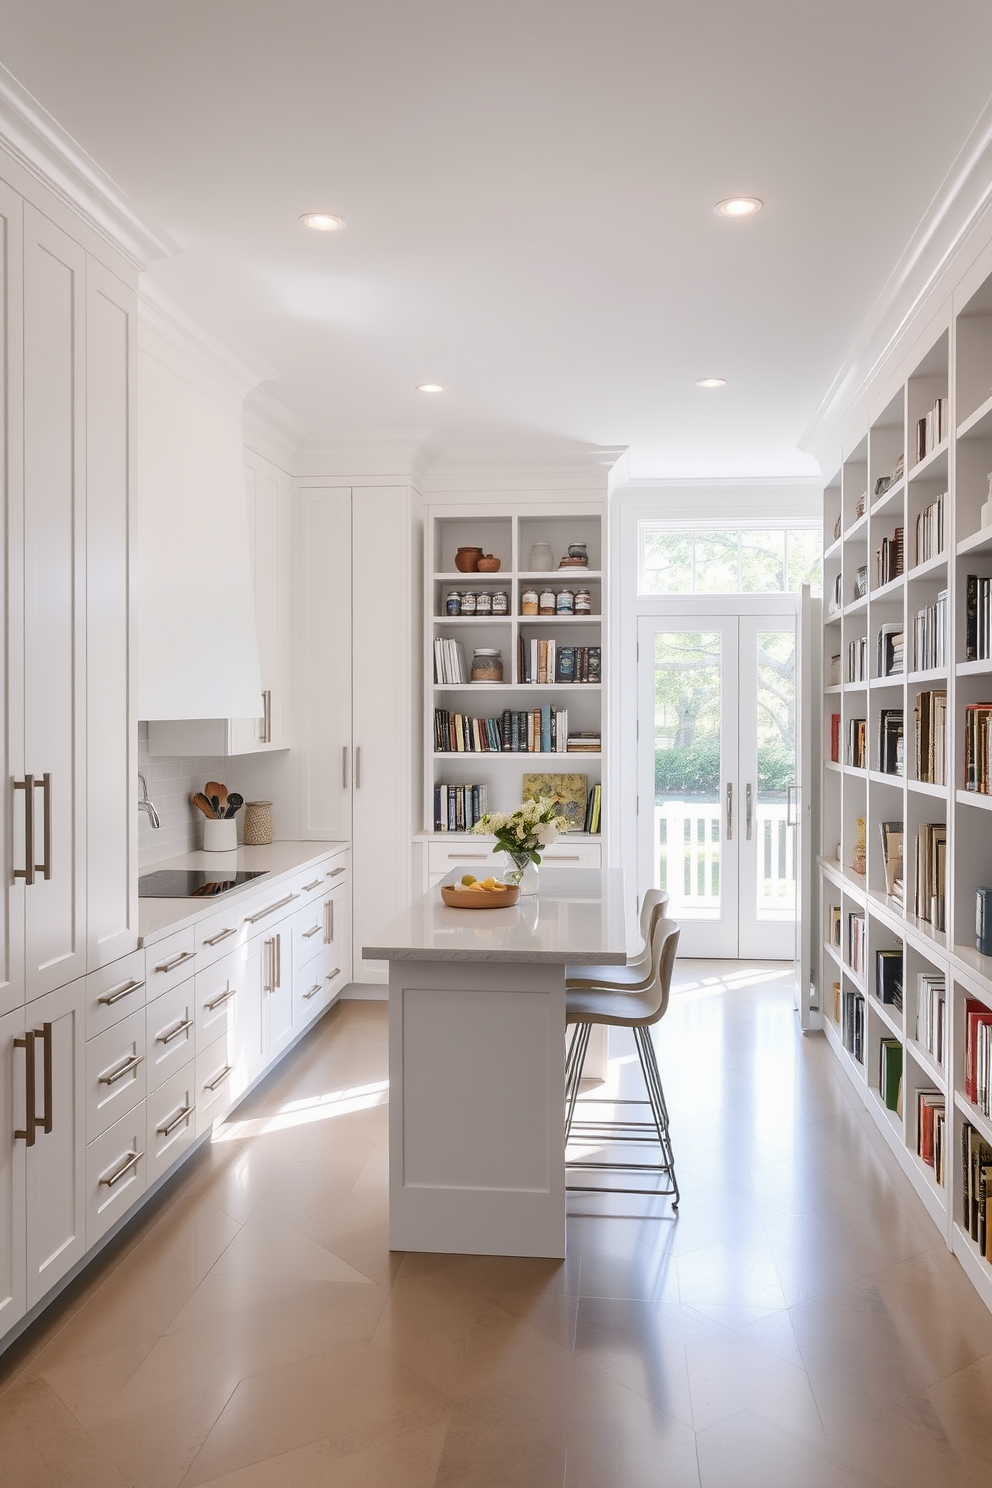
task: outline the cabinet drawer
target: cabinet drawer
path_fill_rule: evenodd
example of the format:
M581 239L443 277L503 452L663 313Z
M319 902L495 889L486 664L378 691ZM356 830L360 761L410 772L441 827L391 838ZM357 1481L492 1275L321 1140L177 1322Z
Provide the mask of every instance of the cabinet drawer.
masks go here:
M335 1000L350 978L350 972L345 959L336 953L334 945L322 947L320 954L310 961L294 981L294 1000L296 1004L295 1025L301 1027L311 1022Z
M465 842L443 843L432 841L428 845L428 870L430 874L445 874L454 869L463 866L463 871L473 873L478 877L480 868L502 867L505 861L503 855L496 852L493 845L481 840L474 841L470 836Z
M234 1061L226 1037L221 1037L196 1056L195 1065L194 1096L196 1107L196 1130L199 1135L209 1130L216 1119L223 1116L234 1100Z
M148 1185L154 1183L196 1139L195 1064L191 1061L171 1076L146 1098L146 1142L145 1147Z
M232 906L227 912L213 917L198 924L195 928L196 970L210 965L229 954L238 944L242 933L244 907Z
M146 962L145 966L147 995L149 1001L156 998L168 989L181 983L191 976L195 966L195 937L193 928L187 928L147 948L145 952Z
M294 976L319 954L325 942L329 917L333 916L333 907L329 910L320 898L314 897L314 901L292 918L292 946Z
M145 1142L145 1106L143 1100L88 1145L86 1153L86 1244L89 1249L141 1197L147 1186Z
M145 953L138 950L85 977L85 1038L89 1040L122 1020L145 1003Z
M233 1033L238 1023L240 1005L242 1000L245 959L240 952L229 952L226 956L195 975L196 1039L197 1047L204 1048L223 1034Z
M297 874L292 881L292 889L300 895L301 899L306 901L319 895L326 886L325 872L330 860L325 859L309 865L307 869Z
M165 1079L193 1059L195 1017L194 978L188 980L149 1003L146 1009L147 1087L149 1091L156 1089Z
M146 1075L145 1010L140 1008L86 1044L86 1142L91 1143L127 1112L144 1099L146 1091Z
M542 867L556 868L600 868L602 848L599 843L582 842L572 843L565 838L558 840L542 854Z

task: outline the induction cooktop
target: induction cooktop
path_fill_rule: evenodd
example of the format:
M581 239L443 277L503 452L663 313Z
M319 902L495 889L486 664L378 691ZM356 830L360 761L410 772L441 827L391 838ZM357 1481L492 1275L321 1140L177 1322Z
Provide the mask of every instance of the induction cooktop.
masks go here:
M212 898L244 885L267 874L266 870L227 872L189 869L185 870L157 870L138 877L138 898L163 897L168 898Z

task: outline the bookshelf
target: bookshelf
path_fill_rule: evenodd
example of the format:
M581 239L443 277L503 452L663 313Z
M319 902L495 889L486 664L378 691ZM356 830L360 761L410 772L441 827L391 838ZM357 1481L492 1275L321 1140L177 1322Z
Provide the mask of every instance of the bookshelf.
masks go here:
M980 1178L987 1146L989 1214L992 1218L992 1100L976 1100L968 1081L969 1025L992 1017L992 960L975 947L975 889L992 886L992 795L967 789L966 744L981 734L984 763L992 747L992 718L977 707L992 702L992 659L976 659L968 642L969 577L992 580L992 527L980 527L992 464L992 278L961 286L908 366L903 381L856 436L824 491L823 760L821 787L819 988L825 1036L930 1214L985 1302L992 1309L992 1245L976 1241L973 1183L965 1177L963 1142L970 1139L973 1177ZM888 892L881 823L903 823L903 902ZM944 887L944 908L915 896L917 847L922 834L936 859L930 888ZM901 1007L875 975L879 953L902 964ZM865 769L851 765L847 741L865 719ZM863 999L862 1048L853 1049L850 1009L856 998ZM852 931L858 916L864 919L864 968L853 965ZM895 773L893 731L902 710L902 773ZM867 660L864 679L849 667L849 655L861 645ZM917 715L938 738L917 750ZM901 1109L892 1110L893 1068L902 1070ZM902 634L902 671L892 671L892 637ZM901 562L893 564L901 528ZM857 853L863 822L864 862Z
M425 532L424 757L423 837L428 841L427 882L434 883L454 862L468 859L468 850L491 851L491 841L463 833L438 830L436 787L485 786L490 810L512 809L521 802L524 774L585 774L590 792L605 779L607 740L605 724L605 625L606 541L604 504L576 502L570 505L508 505L499 509L449 505L428 507ZM461 739L465 737L464 719L495 719L503 732L504 714L513 715L512 739L522 746L513 750L439 748L437 712L461 717ZM499 654L503 681L438 681L436 642L459 641L468 673L478 647ZM560 725L565 712L568 726L556 729L566 747L568 736L584 735L599 747L526 749L526 719L542 708ZM601 866L601 831L569 833L549 851L560 866ZM524 614L524 595L533 590L588 594L588 613ZM529 566L530 551L540 542L550 545L555 565L572 544L585 543L589 566L533 571ZM453 591L474 596L506 594L506 614L452 615L446 606ZM459 547L472 545L501 560L498 573L460 572L453 561ZM559 678L573 652L576 681L547 680L549 642L554 644Z

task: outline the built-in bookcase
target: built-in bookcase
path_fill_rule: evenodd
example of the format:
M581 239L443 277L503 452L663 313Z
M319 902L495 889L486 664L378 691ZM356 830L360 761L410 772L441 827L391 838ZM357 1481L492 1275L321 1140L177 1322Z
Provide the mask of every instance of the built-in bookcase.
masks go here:
M588 505L513 508L433 507L428 510L425 539L425 777L423 825L426 838L450 844L452 834L436 831L435 786L486 785L490 810L511 809L520 803L524 773L587 775L589 790L603 782L607 744L605 701L607 690L605 631L606 534L603 506ZM600 736L599 750L445 752L436 748L435 711L441 709L467 717L501 719L506 711L519 714L543 708L567 712L568 733ZM601 681L527 682L520 666L520 645L553 641L558 648L598 649ZM435 643L438 639L459 641L469 670L476 647L500 652L504 681L445 684L436 679ZM523 615L523 595L527 590L576 591L582 588L590 592L590 614ZM507 594L507 615L453 616L445 608L449 593ZM549 543L556 565L572 543L586 543L589 567L533 572L528 565L531 549L536 543ZM455 553L463 546L477 546L502 561L497 573L462 573L455 567ZM578 861L599 865L600 832L592 834L569 833L568 843L584 846ZM601 820L609 806L601 799Z
M821 1006L826 1036L932 1215L985 1301L992 1308L992 1267L969 1232L961 1140L967 1124L992 1147L992 1122L971 1100L966 1083L967 1006L992 1009L992 960L975 949L975 892L992 884L992 796L967 788L965 752L969 705L992 703L992 659L975 660L968 653L969 577L992 579L992 527L980 527L992 464L992 275L976 287L967 284L900 387L856 439L824 491L823 757L821 804ZM944 826L944 909L914 899L918 837L930 825ZM881 823L903 823L903 901L889 893ZM946 698L943 776L925 734L921 760L916 750L916 713L939 719ZM939 1126L939 1102L943 1101L943 1174L920 1154L921 1121ZM885 770L879 748L902 710L903 771ZM901 1008L876 973L878 953L901 955ZM884 572L875 557L902 529L902 573ZM903 1069L899 1110L887 1103L885 1070L893 1059ZM852 762L847 749L864 719L865 765ZM863 1000L861 1047L854 1051L850 1010ZM936 639L935 625L944 642L942 656L919 648ZM863 676L850 660L862 643L866 663ZM892 671L902 631L902 671ZM855 966L855 939L864 944L862 963Z

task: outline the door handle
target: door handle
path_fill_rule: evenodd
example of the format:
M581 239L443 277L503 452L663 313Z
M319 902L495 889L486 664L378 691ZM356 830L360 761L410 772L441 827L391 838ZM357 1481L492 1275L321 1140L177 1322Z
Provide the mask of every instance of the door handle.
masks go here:
M752 784L749 782L746 786L746 798L745 802L746 820L746 840L750 841L752 837L753 792Z
M726 837L728 841L733 839L733 784L728 782L726 789Z
M52 792L52 773L45 773L42 778L41 787L43 791L43 863L37 867L35 871L41 871L45 880L50 880L52 876L52 804L51 800Z
M355 750L355 789L361 789L361 746L357 746Z
M45 1022L40 1030L35 1030L35 1036L41 1038L43 1042L44 1111L43 1127L46 1134L50 1134L53 1129L53 1027L51 1022Z
M329 899L325 902L324 911L324 944L331 944L334 940L334 899Z
M264 690L262 694L263 704L263 725L262 742L267 743L272 743L271 728L271 690Z
M342 789L348 789L349 783L349 751L347 745L342 748Z
M787 826L794 827L798 826L798 816L793 816L793 806L794 802L798 805L799 786L795 782L787 787L787 815L786 822Z
M14 869L13 875L15 879L22 877L27 885L33 885L35 878L34 845L34 814L33 810L35 781L33 775L25 775L24 780L12 782L15 791L21 790L25 791L25 820L24 833L25 867L21 869Z
M28 1148L35 1144L35 1132L37 1121L35 1112L36 1106L35 1033L29 1029L22 1038L15 1038L13 1042L15 1048L24 1048L26 1053L25 1084L25 1129L15 1130L14 1135L15 1139L24 1139Z

